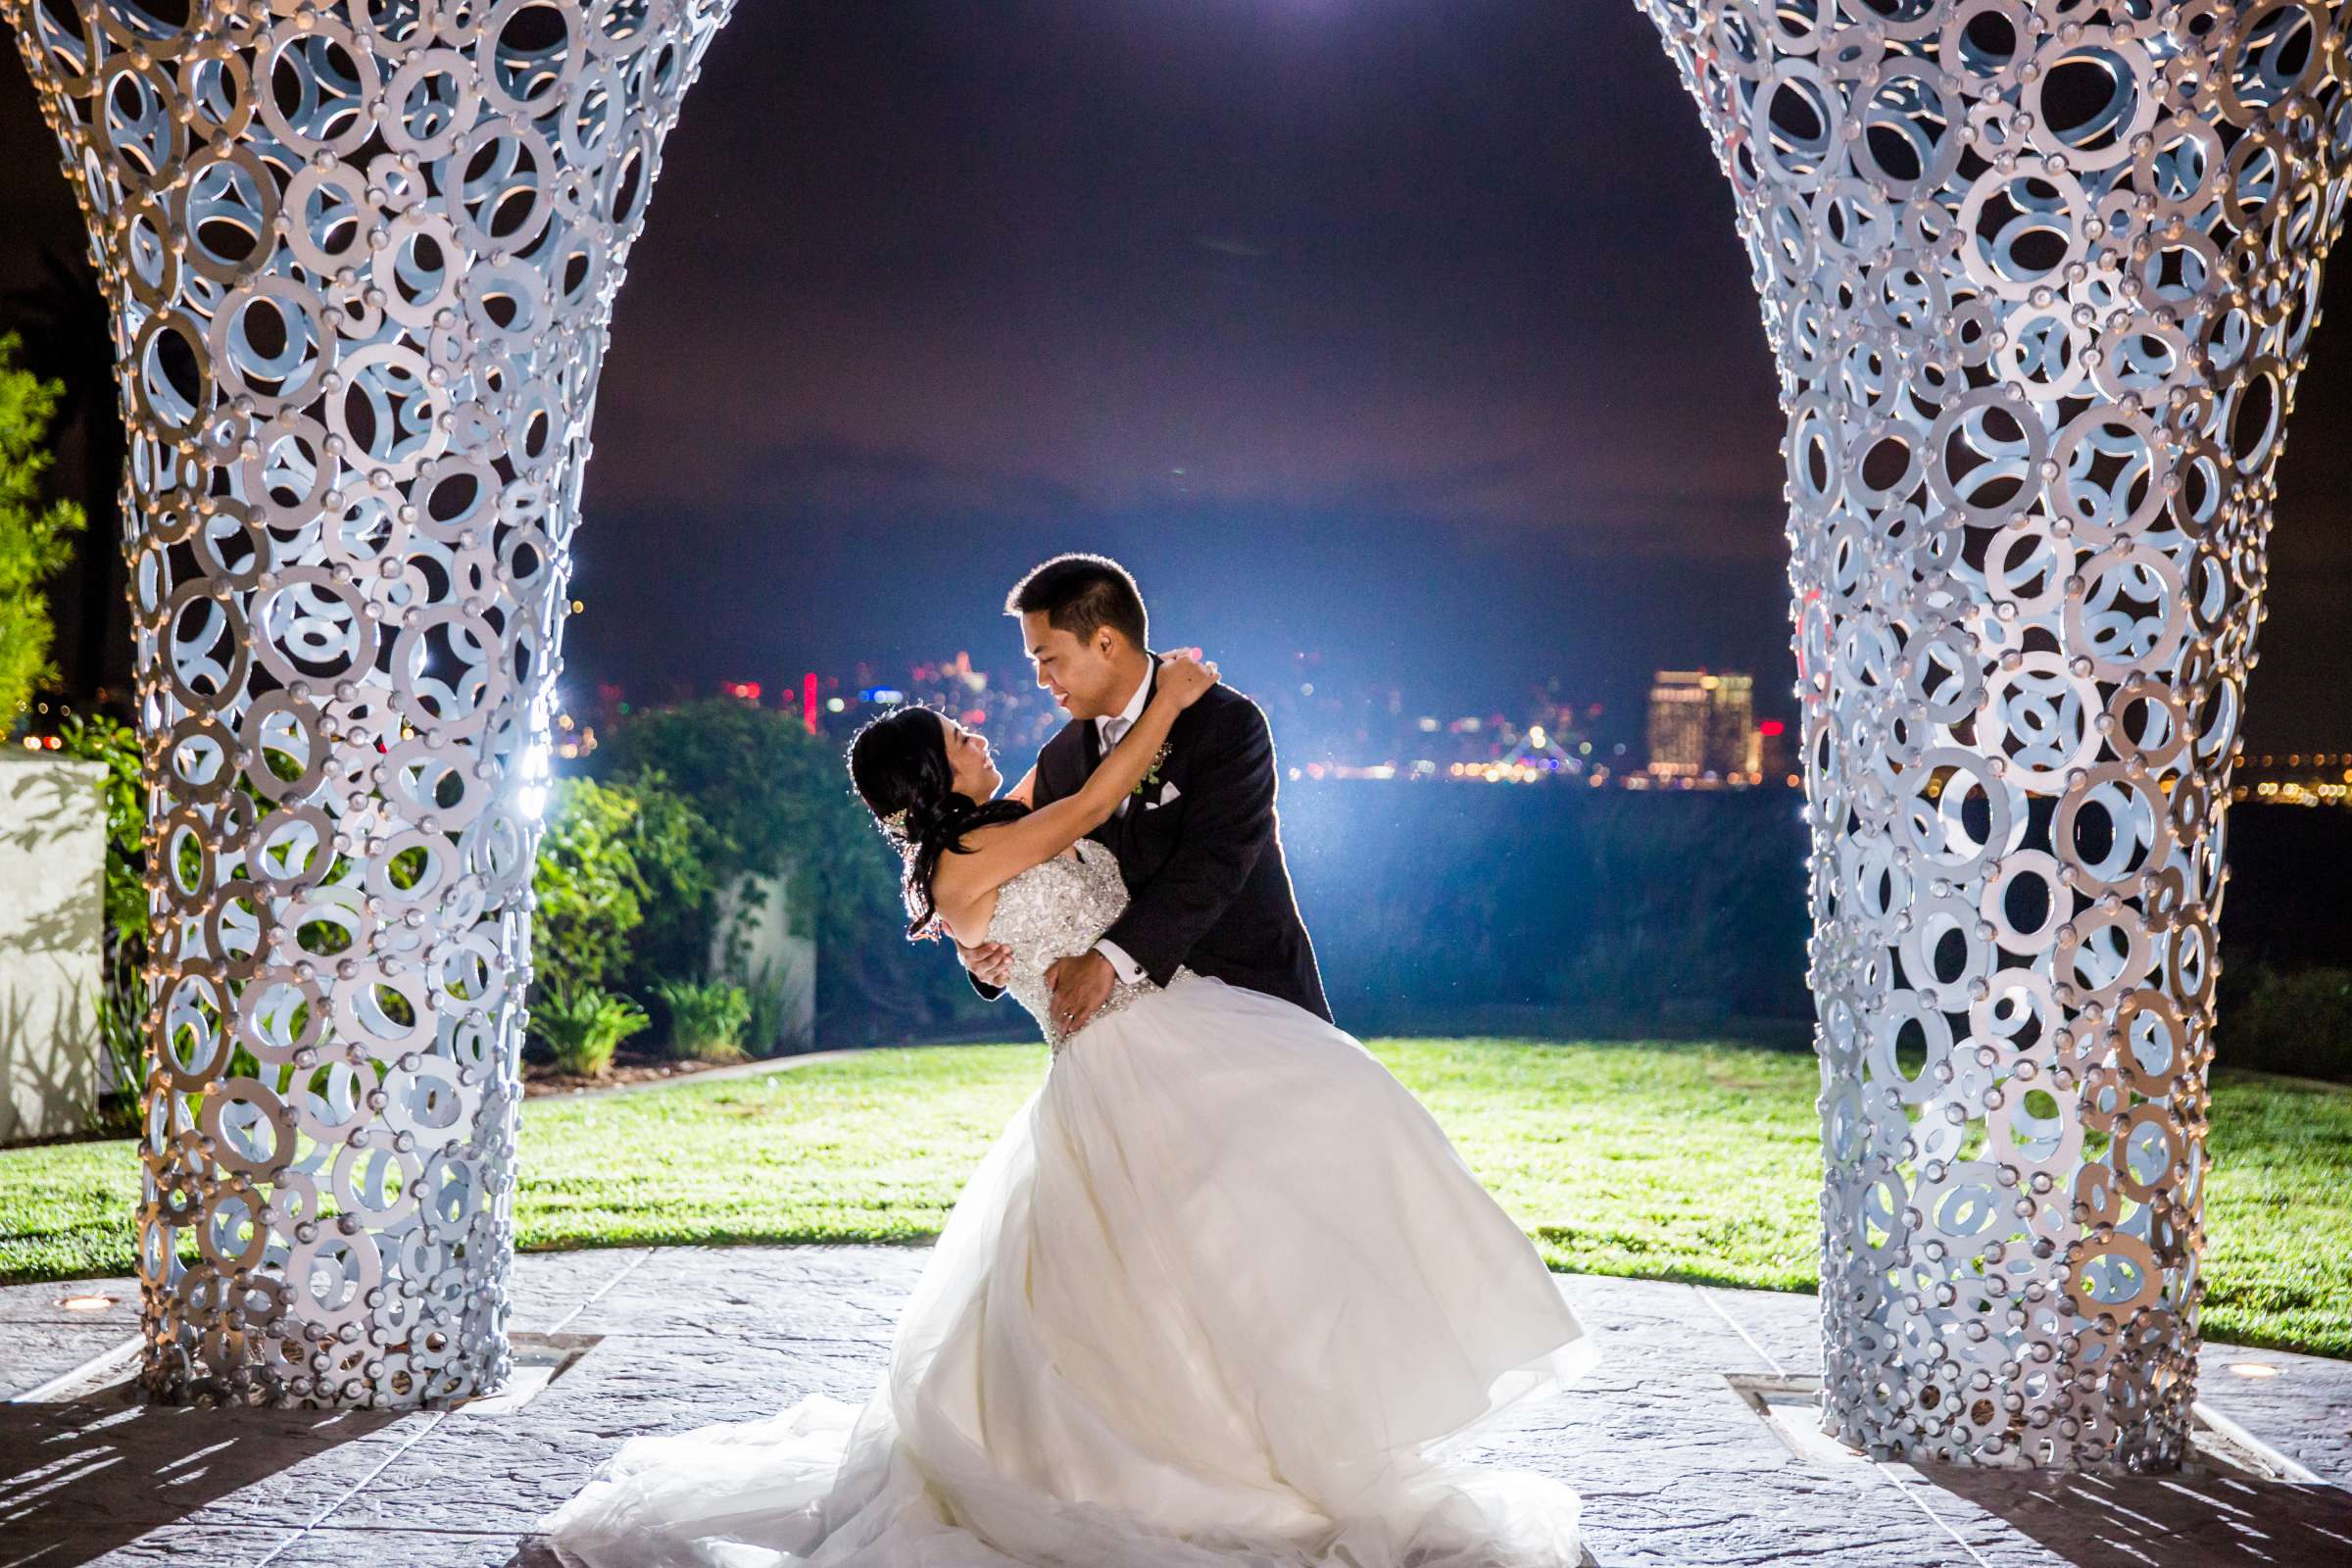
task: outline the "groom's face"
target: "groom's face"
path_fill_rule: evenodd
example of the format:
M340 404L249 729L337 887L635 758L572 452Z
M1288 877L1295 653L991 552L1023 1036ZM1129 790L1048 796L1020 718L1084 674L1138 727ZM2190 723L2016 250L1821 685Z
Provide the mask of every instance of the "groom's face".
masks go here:
M1047 611L1026 612L1021 618L1025 645L1036 673L1036 680L1071 717L1081 720L1117 712L1130 694L1128 690L1113 690L1121 684L1116 655L1125 645L1115 632L1101 627L1088 639L1052 625Z

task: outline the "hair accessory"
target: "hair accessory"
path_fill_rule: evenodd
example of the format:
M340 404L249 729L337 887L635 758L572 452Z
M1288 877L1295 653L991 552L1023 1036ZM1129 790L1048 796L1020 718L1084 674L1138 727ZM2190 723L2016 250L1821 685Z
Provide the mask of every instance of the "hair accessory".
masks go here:
M880 817L882 825L896 837L903 839L907 835L906 831L910 808L902 808Z

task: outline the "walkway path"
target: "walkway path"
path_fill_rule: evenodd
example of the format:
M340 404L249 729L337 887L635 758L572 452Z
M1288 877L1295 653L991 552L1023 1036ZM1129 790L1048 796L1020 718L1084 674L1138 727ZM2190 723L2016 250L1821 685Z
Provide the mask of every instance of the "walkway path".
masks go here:
M187 1568L478 1568L551 1564L525 1533L627 1434L759 1414L813 1389L859 1399L886 1363L892 1322L929 1253L926 1249L754 1247L603 1250L523 1255L516 1271L518 1351L544 1356L586 1349L521 1405L391 1416L173 1409L127 1403L119 1388L0 1405L0 1568L170 1563ZM2221 1466L2170 1481L2044 1477L1872 1464L1833 1449L1801 1454L1802 1413L1776 1424L1755 1407L1821 1366L1811 1297L1560 1275L1562 1290L1602 1340L1603 1363L1588 1381L1493 1435L1494 1460L1562 1475L1588 1498L1590 1550L1600 1565L1805 1563L1879 1568L1951 1564L1966 1568L2168 1568L2352 1562L2352 1363L2208 1346L2204 1399L2312 1482L2268 1481ZM136 1329L135 1283L121 1279L0 1289L0 1396L20 1396L122 1344ZM85 1292L116 1298L96 1312L68 1311L59 1302Z

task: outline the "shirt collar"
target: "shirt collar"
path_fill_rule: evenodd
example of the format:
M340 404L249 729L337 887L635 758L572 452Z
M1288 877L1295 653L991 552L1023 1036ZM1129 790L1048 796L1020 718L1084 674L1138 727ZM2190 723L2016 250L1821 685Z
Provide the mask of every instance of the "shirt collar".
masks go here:
M1156 663L1155 659L1118 714L1100 715L1094 720L1098 735L1105 734L1109 724L1115 719L1131 726L1140 716L1147 703L1152 683L1152 675Z

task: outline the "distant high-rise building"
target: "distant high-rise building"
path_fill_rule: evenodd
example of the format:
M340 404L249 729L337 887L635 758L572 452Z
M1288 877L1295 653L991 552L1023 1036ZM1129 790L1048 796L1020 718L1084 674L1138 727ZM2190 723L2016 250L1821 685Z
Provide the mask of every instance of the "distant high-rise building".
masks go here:
M1728 780L1736 775L1752 780L1757 773L1759 743L1753 714L1752 678L1749 674L1724 674L1712 677L1708 759L1705 770Z
M1654 674L1648 712L1648 772L1661 779L1753 777L1758 773L1760 742L1753 719L1752 677L1746 674L1661 670Z
M1785 723L1777 719L1764 719L1757 725L1758 751L1757 771L1765 782L1777 783L1796 773L1797 767L1792 739Z
M1709 690L1700 683L1708 678L1698 672L1659 671L1655 674L1649 700L1647 724L1648 771L1659 778L1696 777L1704 767L1708 729Z

